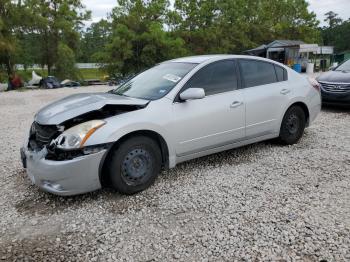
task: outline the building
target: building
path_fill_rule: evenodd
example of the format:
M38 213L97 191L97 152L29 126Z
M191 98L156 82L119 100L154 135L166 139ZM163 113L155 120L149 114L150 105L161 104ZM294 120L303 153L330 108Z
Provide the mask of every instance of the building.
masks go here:
M271 59L287 65L293 67L297 65L301 66L301 70L305 71L308 63L312 63L315 65L316 69L321 68L326 68L330 66L330 65L334 50L334 48L330 46L320 46L316 44L307 44L302 41L292 40L276 40L266 45L262 45L258 47L244 52L246 54L259 56Z

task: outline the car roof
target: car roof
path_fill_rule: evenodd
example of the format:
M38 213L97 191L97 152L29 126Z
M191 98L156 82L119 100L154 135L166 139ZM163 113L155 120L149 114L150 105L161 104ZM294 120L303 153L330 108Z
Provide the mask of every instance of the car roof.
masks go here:
M200 55L196 56L192 56L179 58L171 60L169 61L172 62L189 63L195 63L199 64L212 59L218 58L224 55Z
M204 55L192 56L174 59L166 62L188 63L200 64L206 62L210 60L231 59L229 58L242 58L259 60L271 62L275 62L269 59L264 58L255 56L243 55L234 55L222 54L219 54L215 55Z

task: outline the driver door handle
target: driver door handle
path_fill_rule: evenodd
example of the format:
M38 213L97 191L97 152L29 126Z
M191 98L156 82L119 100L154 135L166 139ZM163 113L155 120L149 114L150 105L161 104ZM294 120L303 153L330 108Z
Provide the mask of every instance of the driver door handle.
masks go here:
M283 89L279 92L284 95L285 95L291 92L291 90L289 89Z
M230 108L236 108L244 104L243 103L242 101L234 101L230 106Z

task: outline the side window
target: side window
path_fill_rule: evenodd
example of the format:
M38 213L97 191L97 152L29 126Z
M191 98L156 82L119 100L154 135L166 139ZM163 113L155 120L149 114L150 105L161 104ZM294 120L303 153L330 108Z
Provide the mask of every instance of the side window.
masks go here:
M280 83L280 81L284 81L288 80L287 77L287 71L283 68L277 65L274 65L276 71L277 79Z
M223 61L215 62L199 70L186 84L185 89L192 88L203 88L206 95L210 95L236 90L238 86L238 81L236 71L236 63L231 60L227 60Z
M266 62L254 60L240 60L240 65L242 76L244 80L245 84L246 87L250 87L262 85L269 84L277 82L277 79L275 69L273 64Z

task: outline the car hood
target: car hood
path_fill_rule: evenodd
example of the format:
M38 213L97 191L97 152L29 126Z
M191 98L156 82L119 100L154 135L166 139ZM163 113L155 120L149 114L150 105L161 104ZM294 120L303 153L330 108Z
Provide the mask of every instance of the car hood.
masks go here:
M62 123L73 118L90 112L102 109L105 105L115 105L146 106L149 101L145 100L121 96L109 93L84 93L82 94L77 94L66 97L60 100L54 102L50 104L39 110L39 111L35 116L35 121L43 125L57 125Z
M323 74L316 79L319 81L341 83L350 83L350 72L346 71L330 71Z

